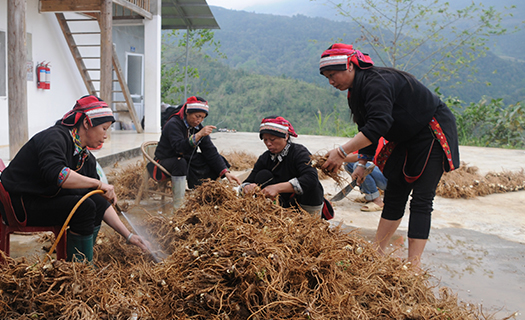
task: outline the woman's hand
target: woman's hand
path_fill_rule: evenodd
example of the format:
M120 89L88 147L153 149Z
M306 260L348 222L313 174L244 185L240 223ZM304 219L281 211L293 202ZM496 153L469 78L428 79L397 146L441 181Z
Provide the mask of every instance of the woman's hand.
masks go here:
M130 243L137 246L142 249L143 252L150 252L151 245L148 241L137 235L133 234L129 240L129 244Z
M258 187L257 184L253 183L252 183L245 186L244 186L243 190L242 190L244 194L247 194L254 193L257 187Z
M365 168L361 166L356 166L352 175L352 179L356 181L359 186L363 183L365 177L364 172L365 172Z
M103 192L102 196L111 203L117 203L117 197L113 185L107 184L101 182L100 185L99 189L104 191L104 194Z
M273 184L275 185L269 185L267 186L263 189L261 191L264 196L272 199L276 198L279 194L280 189L278 184Z
M231 183L235 182L234 181L239 185L241 185L241 182L238 177L237 177L229 172L226 172L224 175L228 180Z
M210 125L206 126L204 126L196 135L197 140L199 140L204 137L210 135L215 128L216 130L216 126Z
M345 160L341 157L337 148L335 148L331 150L325 155L327 158L326 162L323 164L322 169L326 169L325 168L329 171L333 172L337 172Z

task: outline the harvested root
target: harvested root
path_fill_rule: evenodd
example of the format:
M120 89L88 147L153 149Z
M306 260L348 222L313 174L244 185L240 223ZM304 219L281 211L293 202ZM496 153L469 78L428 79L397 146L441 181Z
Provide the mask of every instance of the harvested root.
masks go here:
M257 156L253 154L244 152L232 151L234 152L230 152L222 154L227 160L231 165L230 169L236 171L241 171L249 169L252 169L257 160Z
M335 172L330 171L322 167L328 158L324 155L322 156L318 154L314 154L310 156L310 165L318 170L319 175L319 179L326 179L326 177L332 178L341 189L346 183L346 179L342 175L344 169L341 167Z
M493 172L487 173L484 177L479 174L477 167L469 167L463 162L460 167L452 172L444 173L440 181L436 190L436 194L443 197L452 198L472 198L478 196L484 196L495 193L513 192L514 191L525 190L525 174L523 169L517 172L504 171L499 173Z
M135 247L125 243L125 239L111 231L95 248L95 267L88 264L57 261L46 264L29 264L22 259L5 258L8 264L0 265L0 318L5 319L187 319L396 319L487 319L476 306L462 304L448 288L442 288L436 294L427 274L416 274L405 261L378 255L372 245L355 233L349 233L322 220L299 211L280 207L259 194L248 197L238 197L227 182L207 181L191 193L182 207L171 217L161 215L148 217L143 226L168 256L162 263L154 263L152 258Z

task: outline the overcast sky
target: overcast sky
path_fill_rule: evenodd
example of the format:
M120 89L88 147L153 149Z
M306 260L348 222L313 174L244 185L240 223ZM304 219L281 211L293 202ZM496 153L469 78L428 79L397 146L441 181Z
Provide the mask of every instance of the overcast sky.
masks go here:
M257 5L264 5L277 3L281 2L285 2L287 0L205 0L210 5L222 7L227 9L242 10Z

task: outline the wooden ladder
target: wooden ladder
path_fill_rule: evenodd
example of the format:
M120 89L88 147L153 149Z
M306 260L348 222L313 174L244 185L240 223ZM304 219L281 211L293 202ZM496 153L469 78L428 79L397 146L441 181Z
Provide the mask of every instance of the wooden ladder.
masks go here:
M97 17L92 13L86 14L84 18L67 19L63 13L55 13L58 21L79 71L89 94L99 96L100 88L100 43L83 43L81 38L84 36L100 35L100 28ZM136 132L143 133L143 128L135 110L132 98L116 53L115 45L113 45L112 64L117 79L113 79L112 94L119 93L124 97L124 101L113 101L113 104L120 103L125 103L128 108L124 111L113 111L116 112L125 112L129 114L135 126ZM82 27L90 31L71 31L69 24L76 22L80 23ZM115 91L115 84L118 84L119 88ZM98 91L96 84L98 84Z

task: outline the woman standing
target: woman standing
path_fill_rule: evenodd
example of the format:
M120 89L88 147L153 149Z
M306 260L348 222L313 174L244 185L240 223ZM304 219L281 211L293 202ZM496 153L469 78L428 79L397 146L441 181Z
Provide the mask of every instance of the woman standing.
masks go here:
M279 200L282 207L299 206L311 214L320 215L323 207L323 189L318 177L317 169L309 165L311 155L307 148L291 141L290 137L297 137L292 124L282 117L272 116L263 119L259 129L260 138L265 144L268 150L261 155L256 162L252 171L242 185L243 193L253 192L257 186L261 188L264 196L272 198L279 196Z
M117 201L113 186L101 182L96 170L96 159L87 148L98 148L107 137L107 131L115 120L112 111L105 102L90 94L79 99L72 110L53 126L35 135L23 146L2 174L1 179L3 185L10 195L15 212L21 216L25 210L28 226L44 226L63 225L72 209L82 197L92 190L103 190L104 194L95 194L85 200L78 208L70 220L67 236L67 261L80 261L85 257L89 262L93 259L93 245L100 229L102 220L131 243L146 251L146 244L143 239L129 231L119 218L111 204Z
M380 137L385 137L389 142L380 153L376 162L388 180L384 198L384 206L375 238L379 251L383 253L391 237L397 229L404 214L409 195L412 193L408 233L408 260L418 268L430 231L432 206L436 188L443 172L453 170L459 166L458 140L455 119L448 107L434 94L410 74L391 68L375 67L369 56L355 49L350 45L336 43L323 52L320 62L320 73L326 77L331 85L341 91L348 90L348 101L354 121L358 124L359 133L352 139L340 147L329 151L325 168L336 171L349 153L359 150L358 160L361 165L357 166L352 176L362 184L364 168L368 161L373 161L376 147Z

